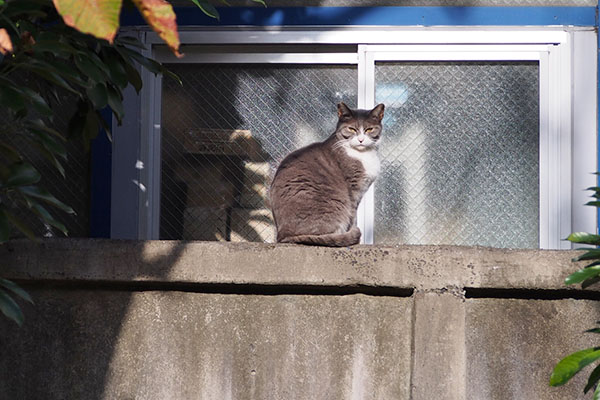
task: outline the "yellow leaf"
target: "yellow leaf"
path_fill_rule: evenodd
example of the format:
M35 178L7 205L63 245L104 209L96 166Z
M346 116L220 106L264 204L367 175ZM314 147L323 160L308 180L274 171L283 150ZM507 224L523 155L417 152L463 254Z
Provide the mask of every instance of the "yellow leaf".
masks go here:
M90 34L98 38L107 40L112 43L119 26L119 17L123 0L53 0L55 6L58 12L62 17L66 25L73 27L81 32Z
M164 0L133 0L134 3L138 8L147 22L167 44L173 53L178 57L182 56L178 51L180 44L176 21L176 16L171 5Z
M8 33L5 28L0 28L0 53L4 55L8 53L11 53L13 50L12 42Z

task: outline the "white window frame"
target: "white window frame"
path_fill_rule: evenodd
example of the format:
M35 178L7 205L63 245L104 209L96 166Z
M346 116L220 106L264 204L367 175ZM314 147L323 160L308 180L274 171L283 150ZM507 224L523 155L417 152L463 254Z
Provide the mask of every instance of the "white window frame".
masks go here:
M379 61L538 61L540 74L540 240L539 247L543 249L571 249L570 243L563 240L572 231L597 232L596 208L582 206L588 199L584 188L597 185L593 174L597 167L596 33L590 28L549 27L545 28L486 27L482 28L410 28L380 27L376 28L340 27L323 29L304 28L204 30L184 31L180 35L186 57L178 59L167 50L158 36L151 32L136 32L149 48L147 54L164 63L265 63L356 64L358 68L358 108L374 107L374 65ZM132 150L131 140L119 147L119 138L127 135L119 126L113 126L115 136L112 171L130 169L135 160L139 180L133 182L128 174L113 173L112 238L157 239L159 230L160 174L160 121L161 77L144 71L143 75L144 87L137 101L132 100L134 93L128 93L126 100L126 116L141 120L137 152ZM358 53L260 53L210 54L195 52L192 45L212 44L237 45L258 44L301 44L358 45ZM374 196L372 187L359 208L359 222L365 243L373 243ZM122 209L123 201L118 194L134 183L138 188L138 199ZM138 218L136 228L123 218L127 212L135 212Z

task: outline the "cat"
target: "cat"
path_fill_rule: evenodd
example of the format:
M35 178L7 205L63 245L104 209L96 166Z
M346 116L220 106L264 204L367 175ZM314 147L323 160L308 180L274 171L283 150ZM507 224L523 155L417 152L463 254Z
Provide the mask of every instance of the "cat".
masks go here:
M326 141L314 143L290 153L279 165L270 188L271 206L277 232L277 242L340 247L350 246L360 242L361 230L355 225L358 205L362 197L379 173L380 163L377 153L377 146L381 135L384 112L384 104L379 104L371 110L351 110L344 102L337 105L338 113L338 123L335 131Z

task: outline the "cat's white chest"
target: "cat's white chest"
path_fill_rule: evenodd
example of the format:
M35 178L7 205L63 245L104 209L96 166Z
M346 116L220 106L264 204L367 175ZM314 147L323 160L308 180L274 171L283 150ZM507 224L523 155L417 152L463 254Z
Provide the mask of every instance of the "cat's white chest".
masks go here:
M366 175L371 179L375 179L379 173L380 169L380 161L378 157L377 152L375 149L364 151L359 151L350 147L347 147L346 150L347 155L358 160L362 163Z

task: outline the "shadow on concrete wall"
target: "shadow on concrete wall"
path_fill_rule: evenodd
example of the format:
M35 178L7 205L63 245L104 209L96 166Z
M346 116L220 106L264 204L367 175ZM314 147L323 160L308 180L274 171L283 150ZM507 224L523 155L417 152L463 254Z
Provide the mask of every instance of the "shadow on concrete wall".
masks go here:
M187 242L174 242L168 253L148 260L145 255L145 244L123 241L116 251L105 256L110 259L116 259L110 272L123 277L127 283L51 281L21 282L22 286L29 292L35 301L35 305L23 304L23 310L26 317L25 324L21 328L5 318L0 325L0 399L103 399L114 351L124 324L129 322L128 311L132 298L137 290L153 290L149 286L136 285L134 281L153 280L160 281L168 276L172 266L177 262L185 250ZM101 265L105 262L86 259L86 250L68 244L69 240L63 239L65 252L71 247L81 258L81 266ZM60 258L44 260L38 260L38 268L44 270L43 264L61 265ZM0 251L20 251L9 243ZM137 276L135 270L154 272L150 275ZM82 246L97 247L98 241L90 241ZM124 349L133 356L137 353L135 348ZM23 360L15 364L10 360Z

